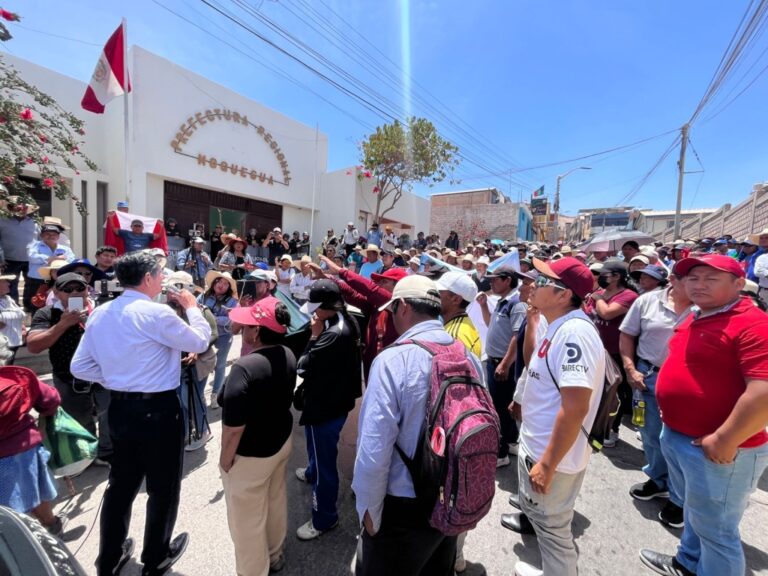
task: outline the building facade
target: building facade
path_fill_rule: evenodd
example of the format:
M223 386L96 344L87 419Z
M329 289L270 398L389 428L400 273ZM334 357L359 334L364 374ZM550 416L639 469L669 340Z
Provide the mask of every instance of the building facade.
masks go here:
M430 222L429 231L444 240L452 229L456 231L463 246L476 239L497 239L508 241L534 239L535 234L533 218L529 206L523 203L510 202L501 192L494 188L437 193L430 195Z
M83 200L89 215L81 216L71 202L50 198L50 212L72 227L70 236L76 253L91 257L101 241L101 226L108 210L114 208L117 201L128 200L132 213L165 219L174 217L183 231L201 223L207 231L217 224L244 233L252 227L264 232L278 226L287 232L307 230L316 246L329 228L339 233L349 220L366 229L372 220L373 182L358 179L355 168L327 172L328 142L327 135L134 45L129 54L132 92L127 96L129 149L126 155L122 98L111 102L102 116L82 111L80 101L86 88L84 83L20 59L3 55L25 78L87 122L84 151L99 167L96 173L84 168L75 173L62 169L62 174L70 180L73 192ZM412 234L428 227L428 199L406 193L387 217L397 233ZM45 201L43 190L34 193Z

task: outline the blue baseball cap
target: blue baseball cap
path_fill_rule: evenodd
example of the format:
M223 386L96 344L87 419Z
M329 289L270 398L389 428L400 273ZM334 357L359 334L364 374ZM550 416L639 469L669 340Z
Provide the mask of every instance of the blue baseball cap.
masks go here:
M664 268L660 266L656 265L649 265L642 269L634 271L630 275L633 279L638 280L643 273L661 282L667 280L668 276L668 271Z

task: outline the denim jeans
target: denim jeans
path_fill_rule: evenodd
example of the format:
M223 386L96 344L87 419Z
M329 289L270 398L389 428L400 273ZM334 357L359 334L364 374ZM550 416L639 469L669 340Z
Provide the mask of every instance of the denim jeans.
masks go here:
M508 457L510 443L517 443L519 439L519 431L516 423L509 412L508 407L514 396L516 386L512 366L507 380L498 380L495 376L495 371L499 363L498 359L488 358L485 363L488 388L494 404L500 422L501 432L501 440L498 453L498 458Z
M645 375L644 382L646 389L642 394L645 401L645 425L639 428L647 464L643 467L643 471L659 488L668 490L670 494L670 500L679 507L684 506L680 494L682 490L675 486L670 482L667 463L660 445L660 440L662 425L660 411L655 393L658 371L652 371L652 365L642 359L637 362L637 370Z
M216 342L217 355L212 388L213 395L217 395L221 388L224 382L227 363L227 359L232 343L234 337L230 334L225 334L219 336Z
M339 485L339 478L337 464L339 436L347 417L346 415L320 424L305 426L305 432L308 455L308 466L305 473L308 481L312 483L313 491L313 499L312 522L314 527L319 530L327 530L338 522L337 502Z
M679 433L664 425L661 436L661 447L668 463L670 479L675 486L680 488L684 504L684 528L676 558L684 567L700 576L743 576L745 572L745 560L739 532L739 525L750 496L755 491L760 477L768 464L768 444L753 448L739 449L735 461L730 464L717 464L706 458L701 447L691 444L693 438Z

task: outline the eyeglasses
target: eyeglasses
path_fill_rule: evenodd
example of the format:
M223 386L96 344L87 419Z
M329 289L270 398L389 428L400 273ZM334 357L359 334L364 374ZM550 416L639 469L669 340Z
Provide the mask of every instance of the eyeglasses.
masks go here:
M86 286L71 286L67 287L64 287L58 290L67 294L70 294L78 292L82 292L86 291Z
M535 280L534 284L537 288L552 287L556 289L562 290L566 290L568 288L563 285L548 277L541 275Z

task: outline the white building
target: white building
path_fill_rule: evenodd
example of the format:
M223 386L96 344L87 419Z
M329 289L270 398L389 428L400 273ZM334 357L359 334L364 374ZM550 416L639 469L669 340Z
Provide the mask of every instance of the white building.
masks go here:
M72 244L77 255L92 256L102 241L101 229L107 210L114 208L118 200L129 200L130 212L160 218L175 217L184 231L201 222L208 229L220 222L243 233L253 226L263 232L277 225L287 232L309 231L316 246L330 227L339 233L348 221L355 221L361 231L369 229L375 204L372 179L357 179L355 168L327 172L328 136L136 46L129 51L132 91L129 95L129 193L126 194L123 103L118 99L110 102L104 115L89 114L79 106L87 84L9 55L3 55L27 80L56 99L59 104L87 122L84 151L98 166L98 172L60 170L71 182L73 192L82 198L89 213L82 218L71 202L50 198L50 192L40 188L34 193L43 213L54 214L71 227ZM382 223L391 223L396 233L429 232L429 200L406 193Z

